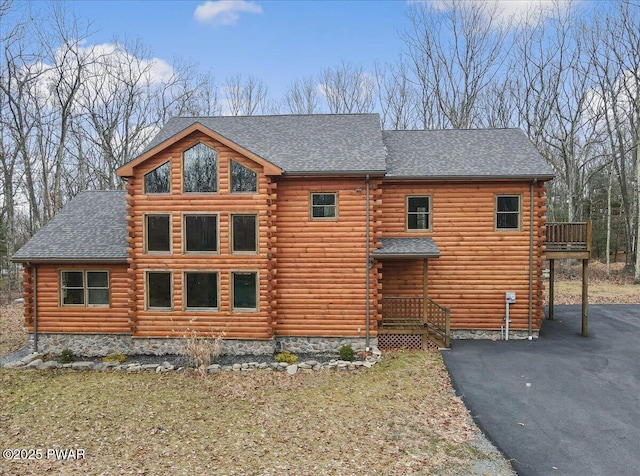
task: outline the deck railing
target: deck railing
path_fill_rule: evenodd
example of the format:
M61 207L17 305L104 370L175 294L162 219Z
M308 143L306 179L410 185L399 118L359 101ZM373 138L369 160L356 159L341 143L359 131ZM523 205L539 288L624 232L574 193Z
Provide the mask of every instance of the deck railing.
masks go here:
M591 221L581 222L568 223L554 222L546 223L546 238L545 243L547 251L590 251L591 245Z
M450 310L439 305L427 297L425 317L425 300L421 297L384 297L382 301L382 321L379 328L384 332L403 332L420 331L437 339L439 344L445 347L450 347Z

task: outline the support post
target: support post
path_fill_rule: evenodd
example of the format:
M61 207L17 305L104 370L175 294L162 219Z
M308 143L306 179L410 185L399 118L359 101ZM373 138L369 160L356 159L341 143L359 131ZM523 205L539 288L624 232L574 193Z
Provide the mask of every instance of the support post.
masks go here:
M587 337L588 335L588 265L589 259L583 259L582 262L582 336Z
M555 260L550 258L549 263L550 270L549 279L549 302L548 319L553 321L554 317L554 293L555 271Z
M429 318L428 311L429 313L428 298L428 259L424 257L423 262L423 317L424 323L427 323Z

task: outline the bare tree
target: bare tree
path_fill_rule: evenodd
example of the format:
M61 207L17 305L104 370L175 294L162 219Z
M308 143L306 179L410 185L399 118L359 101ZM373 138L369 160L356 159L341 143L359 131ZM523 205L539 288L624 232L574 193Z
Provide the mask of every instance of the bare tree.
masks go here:
M410 82L408 68L401 57L396 66L384 66L376 65L375 69L376 89L378 96L378 101L381 113L382 124L385 129L402 130L415 128L418 122L418 118L416 113L417 93L412 83Z
M409 29L402 34L406 47L406 55L410 62L414 80L421 94L422 127L441 127L468 128L478 123L477 103L481 94L487 90L501 70L508 48L507 27L498 20L498 2L468 2L461 0L447 0L438 3L422 2L411 4L408 9Z
M241 115L246 115L248 116L263 113L267 106L267 88L264 83L253 76L249 76L244 82L240 74L239 74L227 79L224 85L224 92L227 103L229 114L234 116Z
M286 92L284 101L288 111L293 114L312 114L320 112L319 101L320 100L317 83L313 77L304 77L304 78L296 80L290 85L288 91Z
M320 84L320 90L325 99L329 112L334 114L343 113L364 113L373 112L375 105L375 85L372 77L363 70L362 67L357 67L343 61L340 65L334 68L327 68L319 74L318 81Z

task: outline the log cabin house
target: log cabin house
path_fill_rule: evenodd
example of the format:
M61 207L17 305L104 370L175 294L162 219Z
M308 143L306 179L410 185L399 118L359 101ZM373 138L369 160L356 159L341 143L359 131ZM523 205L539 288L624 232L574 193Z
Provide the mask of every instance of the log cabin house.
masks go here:
M536 338L543 316L543 277L545 217L545 184L554 174L520 129L482 130L382 131L378 114L174 118L166 123L140 156L118 169L126 191L89 191L80 193L12 258L24 264L25 323L40 351L55 352L67 347L82 356L112 353L179 353L185 337L221 337L225 353L266 354L285 348L294 352L331 352L346 344L362 347L423 346L427 340L447 347L451 338L498 338L508 330L510 338Z

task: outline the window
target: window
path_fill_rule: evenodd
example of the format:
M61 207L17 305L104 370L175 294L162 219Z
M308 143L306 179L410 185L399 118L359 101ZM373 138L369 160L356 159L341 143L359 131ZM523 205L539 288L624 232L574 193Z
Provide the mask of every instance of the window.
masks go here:
M257 272L232 272L233 310L245 309L248 310L257 310Z
M61 304L64 306L72 305L83 306L109 306L109 275L108 271L61 271Z
M218 250L217 235L217 215L184 215L184 252L215 252Z
M518 230L520 227L520 195L500 195L496 197L496 229L507 230Z
M147 308L150 309L171 309L172 305L171 282L171 272L157 271L147 272L146 276Z
M232 253L245 252L253 253L257 252L257 215L231 215L231 237Z
M185 272L186 294L186 309L217 309L218 305L218 274L214 272Z
M430 196L411 196L407 198L407 230L430 230Z
M146 252L169 252L171 243L170 236L170 215L145 215Z
M231 161L231 192L257 192L257 174L250 169L232 160Z
M184 192L204 193L217 191L217 152L204 144L200 143L183 152L183 180Z
M157 194L170 193L170 163L166 162L144 176L144 189L146 194Z
M333 218L337 217L337 193L311 193L311 215L312 219Z

